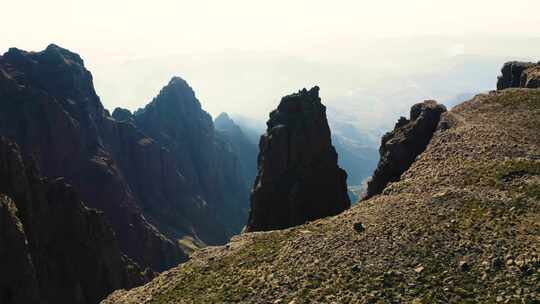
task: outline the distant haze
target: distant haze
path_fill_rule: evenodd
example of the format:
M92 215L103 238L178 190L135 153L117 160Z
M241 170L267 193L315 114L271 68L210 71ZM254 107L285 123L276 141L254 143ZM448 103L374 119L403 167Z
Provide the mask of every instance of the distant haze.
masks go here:
M12 46L28 50L40 50L52 42L80 54L93 74L96 88L106 107L110 109L120 106L134 110L146 104L174 74L186 79L194 89L204 108L214 115L224 111L264 120L282 96L304 87L319 85L332 122L350 123L363 130L380 132L388 127L414 103L431 97L450 105L479 92L494 88L496 74L503 62L510 59L540 60L540 22L538 16L540 0L505 1L426 1L284 1L78 1L62 0L58 1L10 1L2 4L2 16L0 30L0 49L5 50Z

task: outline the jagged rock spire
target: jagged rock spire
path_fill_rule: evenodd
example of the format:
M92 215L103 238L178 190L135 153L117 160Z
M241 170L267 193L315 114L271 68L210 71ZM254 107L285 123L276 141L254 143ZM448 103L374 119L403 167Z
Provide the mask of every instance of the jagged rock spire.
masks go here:
M308 90L304 89L296 93L283 97L277 109L271 112L266 133L261 137L258 161L258 174L252 192L250 217L246 227L246 231L255 231L280 229L302 224L308 221L340 213L350 206L346 184L346 172L337 166L337 154L331 142L330 131L326 116L326 109L319 96L319 86Z

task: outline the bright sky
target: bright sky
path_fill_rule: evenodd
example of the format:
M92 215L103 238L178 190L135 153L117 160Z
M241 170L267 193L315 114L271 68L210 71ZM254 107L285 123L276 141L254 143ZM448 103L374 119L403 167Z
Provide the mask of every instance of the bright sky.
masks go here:
M97 91L107 108L122 106L133 110L146 104L173 75L184 77L194 88L205 109L215 115L221 111L241 112L262 117L274 106L279 97L305 86L320 84L324 100L338 100L349 91L363 90L362 78L374 80L373 71L383 71L382 80L393 72L407 73L431 67L442 51L450 57L471 52L475 54L505 56L512 58L519 56L536 56L540 39L533 44L528 37L540 37L540 0L332 0L190 0L0 0L0 54L14 46L22 49L40 51L52 42L80 54L93 74ZM361 95L352 99L351 104L363 109L373 106L379 115L386 116L388 109L395 108L396 100L387 97L368 102ZM430 35L460 37L441 42L418 37ZM407 105L427 96L404 96ZM362 120L369 124L375 116L370 113ZM477 40L492 35L486 44ZM521 40L512 41L513 35L519 35ZM387 87L375 88L386 94Z
M23 1L3 0L1 5L0 32L0 49L16 46L27 49L39 50L51 42L76 50L95 60L106 60L118 56L149 56L157 52L172 53L183 51L205 51L228 48L297 51L323 44L339 36L367 36L480 33L514 33L540 35L540 0L455 0L451 1L435 0L384 0L376 1L354 0L275 0L271 1L249 0L190 0L113 0L29 0Z

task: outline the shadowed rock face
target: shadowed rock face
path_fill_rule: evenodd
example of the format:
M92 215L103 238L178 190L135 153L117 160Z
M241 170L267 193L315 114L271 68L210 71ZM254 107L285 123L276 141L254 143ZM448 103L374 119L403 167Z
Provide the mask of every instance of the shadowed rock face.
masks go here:
M146 107L135 112L134 117L136 126L146 134L168 149L174 157L176 169L184 176L190 191L203 199L209 212L207 216L195 223L195 230L199 232L198 236L207 244L223 244L233 235L239 233L246 223L249 197L249 190L243 177L239 160L232 149L231 144L216 132L211 116L203 109L193 90L186 81L178 77L174 77Z
M252 143L242 129L225 113L221 113L214 121L215 128L219 137L223 138L223 140L231 144L232 149L238 157L241 167L244 180L245 180L247 189L251 189L257 173L257 159L258 149L256 145Z
M142 274L138 266L121 252L113 232L104 220L103 213L83 205L74 189L62 179L44 179L40 177L32 163L25 164L22 159L18 147L4 138L0 136L0 268L2 272L0 279L0 303L96 303L114 290L120 288L130 288L146 282L151 278Z
M380 159L377 167L371 179L368 183L367 192L364 199L369 198L382 192L388 183L398 181L400 177L412 164L421 153L425 150L431 139L436 129L442 115L446 110L445 106L441 105L434 101L430 100L412 106L409 120L401 116L396 124L393 131L387 133L383 136L379 150L380 154Z
M20 220L17 215L17 208L14 202L8 197L0 193L0 269L2 269L2 275L0 278L0 303L39 303L39 291L37 282L35 269L29 251L28 242Z
M497 89L500 90L508 88L536 88L540 87L540 63L536 64L531 62L520 62L514 61L505 63L501 71L502 75L498 77L497 85Z
M113 111L112 116L115 120L116 120L120 122L127 122L134 123L134 118L132 112L127 109L121 108L117 108Z
M326 109L319 97L319 87L314 87L309 91L305 89L295 94L283 97L277 109L271 112L267 125L267 132L260 138L258 164L258 173L252 192L250 217L246 227L246 231L260 231L286 228L324 217L337 214L349 208L350 202L347 193L346 172L337 166L337 154L331 142L330 131L326 117Z
M202 209L203 202L184 190L188 187L183 177L176 169L173 157L159 145L144 135L131 124L115 121L104 109L94 90L90 72L86 70L80 56L54 45L41 52L28 52L12 48L0 58L0 134L4 135L18 143L24 156L32 156L43 175L50 178L63 177L76 189L82 200L90 206L104 211L118 237L122 251L144 267L149 266L155 270L163 270L185 260L186 256L171 238L181 234L196 234L190 221L181 221L182 226L169 224L161 215L166 214L169 218L179 213L189 216L190 212L181 211ZM205 212L196 211L199 216Z

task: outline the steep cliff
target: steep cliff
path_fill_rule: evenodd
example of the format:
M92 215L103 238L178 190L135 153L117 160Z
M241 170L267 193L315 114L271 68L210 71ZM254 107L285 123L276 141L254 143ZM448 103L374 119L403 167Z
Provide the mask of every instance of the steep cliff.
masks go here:
M513 61L505 63L501 71L501 76L498 77L497 85L497 89L500 90L510 88L540 88L540 62L536 64L531 62L521 62Z
M382 192L388 183L397 181L400 177L412 164L421 153L425 150L433 135L440 120L441 115L446 112L446 108L434 101L424 101L426 102L415 104L410 111L410 118L408 119L401 117L396 124L393 131L386 133L381 140L380 153L380 159L376 169L367 185L367 191L364 200Z
M258 162L258 173L252 190L250 216L246 227L246 231L260 231L286 228L324 217L337 214L349 208L350 202L347 192L346 178L347 174L337 164L337 154L331 142L331 134L326 117L325 106L321 103L318 86L309 90L303 89L297 93L283 97L277 109L271 112L267 130L260 140Z
M3 274L0 278L0 302L17 304L34 303L39 303L39 291L36 273L29 251L27 239L21 222L17 215L17 208L14 202L8 197L0 193L0 268Z
M32 163L24 164L17 146L0 136L0 228L0 260L2 275L0 281L0 303L96 303L115 289L133 287L148 281L151 271L144 276L139 267L121 252L113 232L105 221L102 212L88 208L82 203L74 189L62 179L45 179L40 177Z
M177 165L169 164L175 166L185 179L188 184L189 189L199 197L203 198L210 213L204 221L199 221L196 230L201 232L199 236L203 241L209 244L217 244L226 242L230 236L239 232L244 225L247 217L248 193L242 173L239 161L230 144L216 134L211 116L203 110L191 87L182 78L174 77L146 107L135 112L134 117L137 127L146 134L171 151Z
M267 232L245 233L235 237L226 246L203 249L195 253L188 262L161 275L148 284L130 291L116 291L104 303L367 303L539 303L538 286L540 259L538 248L540 201L540 89L510 89L477 96L442 115L441 129L435 132L426 149L396 183L391 184L381 194L364 201L335 217L330 217L289 229Z
M178 235L198 235L189 219L192 214L181 211L188 210L200 217L204 217L204 202L188 191L189 186L180 172L176 168L173 156L151 139L145 136L130 123L115 121L103 107L93 88L91 73L85 69L82 59L78 55L54 45L41 52L28 52L12 48L0 58L0 133L9 137L19 144L24 155L34 157L37 166L45 177L63 177L80 193L81 199L91 207L102 210L118 236L122 250L142 266L149 266L156 270L163 270L185 260L186 256L173 238ZM173 226L155 214L164 214L169 220L180 213L184 216L173 220L181 223L183 227Z

